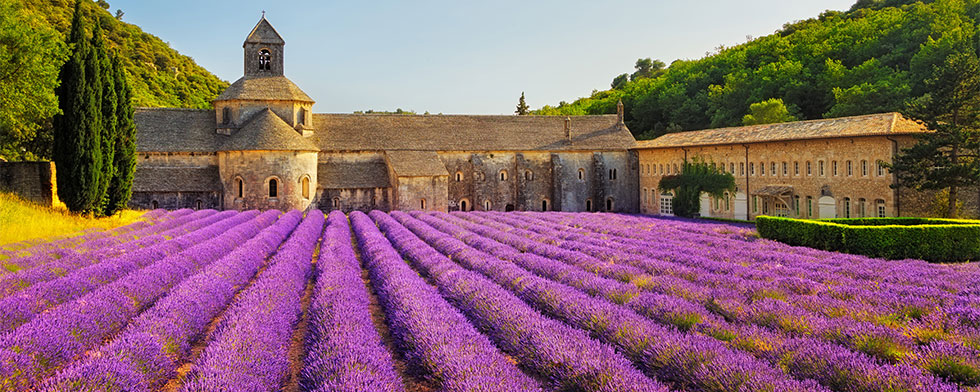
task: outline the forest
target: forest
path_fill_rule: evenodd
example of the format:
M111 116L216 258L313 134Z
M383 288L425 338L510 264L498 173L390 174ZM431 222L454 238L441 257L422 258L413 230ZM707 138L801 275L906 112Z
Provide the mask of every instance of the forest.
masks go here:
M0 0L0 63L7 64L0 72L0 160L50 159L51 119L58 110L54 89L58 84L58 70L67 58L68 49L64 42L70 28L74 0ZM140 27L125 22L125 10L114 9L104 0L94 1L84 0L82 10L92 27L97 18L100 22L110 50L118 53L133 93L133 107L154 107L209 108L212 100L229 85L193 61L191 57L182 55L161 39L145 32Z
M672 132L742 125L755 108L769 107L781 100L789 115L779 116L782 121L794 119L806 120L905 110L909 103L928 94L926 83L935 69L954 53L969 53L975 57L978 50L977 22L980 17L980 0L913 1L909 0L860 0L848 11L827 11L815 18L789 23L773 34L757 38L733 47L718 47L715 52L696 60L675 60L668 65L658 60L640 59L634 73L617 76L608 90L594 91L590 96L533 111L536 115L574 115L615 113L617 100L623 99L627 124L638 139L648 139Z

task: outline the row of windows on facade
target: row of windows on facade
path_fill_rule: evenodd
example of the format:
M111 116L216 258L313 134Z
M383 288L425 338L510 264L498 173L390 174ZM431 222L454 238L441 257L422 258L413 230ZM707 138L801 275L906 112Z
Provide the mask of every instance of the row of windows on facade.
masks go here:
M868 217L868 204L865 198L859 198L855 206L850 198L846 197L842 199L841 211L844 218L861 217ZM761 204L761 213L765 215L772 213L777 216L790 216L788 207L776 202L773 211L769 211L769 204L761 200L760 196L753 196L752 205L752 213L759 213ZM810 196L805 196L805 210L801 210L801 196L793 196L794 209L798 218L814 218L814 198ZM730 194L726 192L722 198L711 197L712 211L723 212L733 212ZM660 195L660 214L673 215L672 203L673 194L668 192ZM876 217L887 217L887 206L884 199L876 199L874 203ZM653 201L656 200L655 191L644 188L642 200L645 205L652 206Z
M505 169L498 172L498 177L499 181L507 181L509 177L509 172ZM524 178L526 181L530 181L534 180L534 173L530 170L524 170ZM618 178L618 169L609 169L609 180L615 180ZM453 179L457 182L462 182L464 179L464 175L462 171L457 171ZM479 181L485 181L485 174L482 172L474 172L474 178ZM578 180L585 181L585 169L578 169Z
M268 180L268 198L277 198L279 195L279 187L280 181L276 178L272 178ZM302 176L299 180L301 187L301 196L305 199L310 199L310 178L307 176ZM236 198L244 198L245 190L245 184L243 178L236 178Z
M673 164L647 164L640 167L644 175L663 175L680 174L679 167L677 163ZM733 175L745 176L746 170L744 162L739 162L736 174L736 163L721 164L711 163L711 168L718 168L723 172L727 172ZM790 163L785 161L780 163L774 162L769 162L769 176L790 176ZM860 175L864 177L869 176L869 161L861 160L859 164ZM854 176L854 166L852 161L848 160L844 163L843 173L847 176ZM881 177L886 175L887 170L881 161L876 161L876 175ZM801 176L801 162L792 162L792 176ZM806 176L813 176L813 166L811 161L805 161L803 167ZM825 161L819 160L817 164L817 175L826 176ZM838 161L834 160L830 165L831 175L836 176L841 174L838 165ZM758 162L759 176L767 176L767 164L763 162ZM756 163L751 161L748 165L749 176L756 176Z

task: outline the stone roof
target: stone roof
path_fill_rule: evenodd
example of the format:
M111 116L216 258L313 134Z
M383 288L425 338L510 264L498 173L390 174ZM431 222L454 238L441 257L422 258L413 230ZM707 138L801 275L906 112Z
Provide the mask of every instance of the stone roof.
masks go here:
M570 118L570 140L565 137L565 117L561 116L465 115L397 115L375 114L315 114L313 122L320 148L324 151L382 151L403 150L426 151L567 151L624 150L634 146L635 140L625 126L617 126L617 115L584 116L574 116Z
M838 118L759 125L672 133L650 140L637 142L636 148L662 148L752 143L831 138L888 135L904 135L928 132L926 128L917 122L904 118L900 113L887 113Z
M134 116L137 132L137 152L215 152L219 144L219 139L215 129L215 111L209 110L162 108L162 109L140 108L135 110Z
M133 192L203 192L212 191L219 192L223 189L220 181L219 170L217 166L211 166L204 168L172 168L144 167L138 165L134 174Z
M448 172L444 164L435 151L412 151L390 150L385 152L387 162L396 176L401 177L419 177L442 176L448 176Z
M291 127L270 109L266 108L252 116L242 127L221 144L217 151L318 151L317 147Z
M314 103L315 101L304 92L294 83L284 76L278 75L252 75L250 76L244 76L233 83L218 96L214 101L235 100L278 100Z
M283 39L270 23L263 16L249 34L244 43L275 44L283 45L286 43Z
M382 161L374 162L322 162L318 164L317 177L317 183L322 187L328 189L345 189L384 188L390 186L387 165Z

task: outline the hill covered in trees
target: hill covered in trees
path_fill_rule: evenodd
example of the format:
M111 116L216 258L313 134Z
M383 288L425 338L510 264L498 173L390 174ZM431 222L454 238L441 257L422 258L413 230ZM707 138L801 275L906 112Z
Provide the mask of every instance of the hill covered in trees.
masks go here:
M75 0L0 0L0 63L5 64L0 71L0 160L49 159L51 142L51 117L59 110L54 90L58 83L58 70L67 58L68 49L64 42L70 28ZM119 55L129 83L133 90L133 106L153 107L210 108L212 100L229 85L197 64L190 57L182 55L159 38L143 31L140 27L124 22L125 14L119 9L110 12L110 4L104 0L95 1L83 0L82 9L90 27L100 20L109 48Z
M652 138L669 132L741 125L752 107L771 109L781 100L790 115L781 117L805 120L904 110L909 102L928 94L925 81L932 76L934 68L955 53L969 52L975 55L980 47L977 24L980 20L980 0L947 0L925 1L897 0L860 0L848 11L827 11L815 18L787 24L778 32L732 47L722 47L715 53L697 60L676 60L668 66L656 60L642 59L636 63L636 72L615 77L610 90L596 91L590 96L556 106L546 106L532 113L542 115L615 114L617 100L622 99L626 108L626 123L638 138Z

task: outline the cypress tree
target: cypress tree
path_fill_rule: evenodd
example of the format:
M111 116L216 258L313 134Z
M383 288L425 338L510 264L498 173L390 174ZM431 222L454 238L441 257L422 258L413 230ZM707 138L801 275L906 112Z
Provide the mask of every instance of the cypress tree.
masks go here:
M136 129L133 121L132 92L127 80L125 72L118 56L113 55L112 60L112 66L114 73L114 82L117 95L116 124L115 128L116 132L113 165L115 169L108 193L109 200L107 204L106 215L111 215L125 208L131 196L132 186L136 163Z
M92 51L86 38L80 0L76 0L72 25L68 40L72 48L71 55L60 71L60 84L57 91L61 113L54 118L54 149L58 196L72 212L89 212L94 209L98 188L99 177L101 173L102 159L100 152L99 101L93 99L93 88L88 76L98 74L98 66L92 60Z
M101 215L106 214L108 199L108 190L115 170L113 165L117 118L116 112L117 106L117 95L113 65L107 49L101 26L101 20L98 20L93 29L92 45L93 55L99 67L99 76L98 83L92 87L98 90L101 96L100 103L100 122L101 126L100 143L102 158L102 171L100 176L99 187L97 192L95 209L97 214Z

